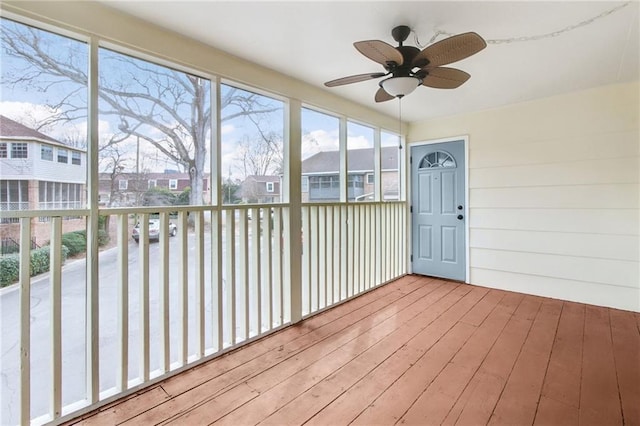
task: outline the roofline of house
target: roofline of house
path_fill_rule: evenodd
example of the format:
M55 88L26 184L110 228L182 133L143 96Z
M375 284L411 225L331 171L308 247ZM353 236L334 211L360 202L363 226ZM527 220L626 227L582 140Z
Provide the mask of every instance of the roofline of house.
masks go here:
M49 140L39 138L19 136L0 136L0 142L9 142L13 141L20 142L32 142L43 143L45 144L63 148L80 152L86 153L86 150L79 148L66 145L60 142L49 141Z

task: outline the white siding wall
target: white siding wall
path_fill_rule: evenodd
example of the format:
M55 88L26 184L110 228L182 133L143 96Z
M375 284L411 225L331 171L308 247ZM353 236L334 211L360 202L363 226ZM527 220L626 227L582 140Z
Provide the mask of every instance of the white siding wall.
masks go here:
M414 124L410 130L410 141L419 141L462 135L469 135L470 227L470 281L474 284L636 311L640 311L639 218L639 86L636 82L604 87L478 113Z
M53 161L41 160L41 143L30 143L30 156L33 151L34 161L34 168L33 179L45 181L76 183L86 183L86 163L87 161L85 152L81 153L81 165L75 165L71 163L72 153L72 149L67 149L68 161L66 164L57 162L58 148L56 147L53 148Z
M0 159L0 177L4 180L11 180L30 179L24 176L31 176L33 169L33 156L31 151L32 147L29 145L28 158L24 159L20 159L4 158Z

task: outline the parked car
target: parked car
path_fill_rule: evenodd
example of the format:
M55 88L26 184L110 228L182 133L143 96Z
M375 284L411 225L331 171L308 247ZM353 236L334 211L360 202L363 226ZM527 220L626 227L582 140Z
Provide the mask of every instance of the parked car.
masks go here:
M149 241L158 241L160 236L160 219L149 219ZM132 233L132 237L138 244L139 240L139 229L140 225L138 222L133 229ZM173 222L169 222L169 236L173 237L173 236L177 235L177 226Z

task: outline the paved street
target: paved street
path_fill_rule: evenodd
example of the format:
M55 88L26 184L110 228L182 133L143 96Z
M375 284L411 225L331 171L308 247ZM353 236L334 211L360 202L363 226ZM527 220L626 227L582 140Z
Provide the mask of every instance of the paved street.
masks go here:
M85 260L71 260L63 267L62 282L62 393L63 405L84 399L85 367ZM35 278L32 283L31 312L31 346L32 418L46 414L49 404L51 382L49 280L46 274ZM10 288L0 290L1 334L0 348L1 352L0 425L17 423L19 371L19 294L15 285ZM114 387L119 356L116 329L117 313L117 248L111 248L100 253L100 386L102 390ZM139 326L138 245L131 240L129 244L129 379L138 377ZM150 302L151 370L158 368L160 348L158 336L159 313L158 296L159 268L159 244L150 243ZM170 282L171 360L177 360L178 314L178 238L170 238ZM194 302L194 246L192 233L189 237L189 304ZM211 293L205 289L206 321L210 321ZM205 259L209 259L209 234L205 233ZM195 341L190 335L189 344L189 353L194 353ZM194 330L194 314L190 312L189 329ZM209 262L205 262L207 281L209 278ZM210 332L205 345L210 346Z

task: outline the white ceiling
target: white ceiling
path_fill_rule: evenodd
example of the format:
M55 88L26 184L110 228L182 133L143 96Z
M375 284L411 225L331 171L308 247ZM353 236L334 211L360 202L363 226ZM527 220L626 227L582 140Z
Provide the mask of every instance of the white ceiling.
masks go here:
M352 45L354 41L377 39L396 45L389 32L396 25L408 25L413 29L422 45L426 45L438 29L453 34L475 31L489 42L488 47L476 55L451 65L471 74L471 79L457 90L443 90L421 87L402 100L403 120L413 121L486 109L591 87L639 79L640 46L639 19L640 2L629 2L549 2L527 1L503 2L464 1L430 2L367 1L350 2L190 1L106 1L110 6L203 42L222 50L320 87L393 116L398 112L397 100L376 104L373 99L378 79L329 89L322 85L326 81L353 74L382 71L382 67L358 53ZM518 41L517 38L543 35L564 29L568 31L535 40ZM614 13L597 16L626 4ZM416 45L412 34L405 44ZM503 39L514 40L506 43L491 43Z

